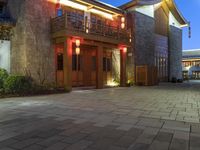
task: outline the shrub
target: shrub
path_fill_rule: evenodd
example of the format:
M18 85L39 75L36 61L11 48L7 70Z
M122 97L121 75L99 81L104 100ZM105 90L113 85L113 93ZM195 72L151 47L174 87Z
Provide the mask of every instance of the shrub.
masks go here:
M3 87L4 82L7 78L8 76L8 72L4 69L0 68L0 89L4 88Z
M12 75L8 77L4 82L4 89L6 93L17 94L25 94L31 91L32 89L32 79L30 77L22 76L20 76Z

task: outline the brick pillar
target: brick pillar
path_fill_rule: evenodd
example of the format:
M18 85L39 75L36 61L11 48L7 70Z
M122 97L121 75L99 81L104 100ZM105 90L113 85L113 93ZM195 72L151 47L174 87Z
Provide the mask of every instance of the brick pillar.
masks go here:
M64 46L64 88L67 90L71 91L72 89L72 40L70 38L66 38Z
M96 79L96 88L98 89L102 89L103 87L103 47L102 46L98 46L96 53L97 55L97 64Z
M126 73L126 59L127 55L126 57L127 53L122 50L120 50L120 57L121 55L120 60L120 86L125 87L126 85L127 80Z

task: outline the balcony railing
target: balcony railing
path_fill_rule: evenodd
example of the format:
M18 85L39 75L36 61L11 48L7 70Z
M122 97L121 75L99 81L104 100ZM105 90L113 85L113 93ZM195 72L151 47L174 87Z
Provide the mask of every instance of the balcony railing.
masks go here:
M76 17L65 14L62 16L51 19L51 32L54 33L65 30L76 32L82 32L82 33L94 35L101 36L118 40L120 40L128 42L130 39L130 33L128 30L117 27L112 26L103 24L101 23L92 22L91 20L81 19L80 19Z

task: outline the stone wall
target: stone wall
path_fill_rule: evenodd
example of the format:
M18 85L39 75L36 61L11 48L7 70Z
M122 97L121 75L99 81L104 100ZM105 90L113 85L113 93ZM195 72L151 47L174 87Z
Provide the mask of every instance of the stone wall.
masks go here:
M155 63L158 69L158 73L159 81L168 81L168 38L169 37L165 36L159 34L156 34L155 37Z
M170 79L171 81L172 77L176 77L178 79L182 79L182 30L176 27L172 26L170 26L169 33L169 60L170 64L169 68L170 74Z
M134 23L134 27L135 27L133 35L135 36L135 41L133 46L134 48L134 54L135 64L138 65L146 65L146 64L154 66L154 59L155 41L155 23L154 19L148 16L142 14L138 12L133 12L133 16L135 21Z
M45 80L46 83L51 83L55 82L55 72L54 51L50 35L50 18L55 16L55 6L47 1L45 0L18 0L12 1L14 0L8 0L8 7L12 17L16 19L16 26L13 31L14 34L11 40L11 73L18 74L24 74L28 73L38 82L42 82Z

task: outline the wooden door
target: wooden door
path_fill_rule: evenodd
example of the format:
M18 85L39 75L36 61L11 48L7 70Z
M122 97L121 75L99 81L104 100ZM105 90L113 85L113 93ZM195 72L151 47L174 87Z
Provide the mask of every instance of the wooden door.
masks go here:
M83 82L84 86L95 86L96 84L96 52L93 50L84 50L83 53L83 63L82 61L83 65Z
M109 82L110 81L112 80L112 51L106 50L104 51L103 60L103 73L104 85L107 85Z

